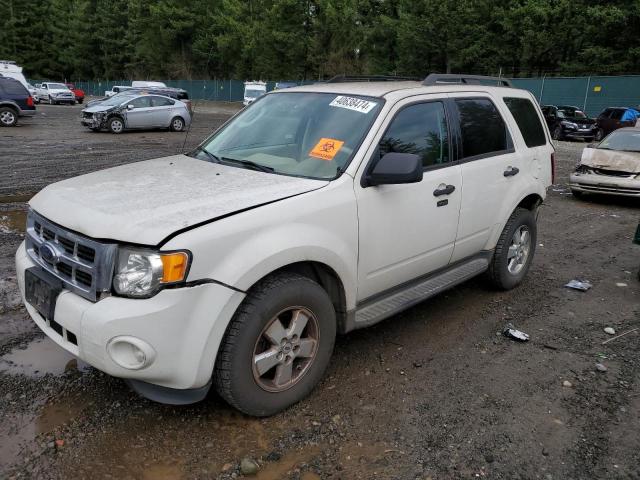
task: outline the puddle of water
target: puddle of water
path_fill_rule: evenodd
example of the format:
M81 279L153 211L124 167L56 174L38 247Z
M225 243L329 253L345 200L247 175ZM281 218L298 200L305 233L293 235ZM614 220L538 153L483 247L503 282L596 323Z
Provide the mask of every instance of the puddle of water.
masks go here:
M11 374L21 374L32 377L41 377L47 374L60 375L70 370L87 371L90 367L63 349L50 339L45 337L31 342L26 349L15 349L0 358L0 372Z
M308 463L312 458L320 453L320 446L313 446L297 451L290 452L284 456L277 462L264 465L255 476L256 480L280 480L285 477L286 473L303 463ZM311 472L307 472L302 478L305 480L313 480L319 477Z
M52 402L44 404L36 415L9 415L4 418L3 426L0 430L0 436L3 440L0 444L0 465L11 465L19 459L22 448L27 444L35 439L38 434L46 434L67 423L79 415L89 404L89 400L79 396L58 398Z
M4 211L0 210L0 233L22 233L25 231L27 212L28 211L20 209L21 210L10 210Z
M8 195L0 196L0 204L19 203L26 203L36 194L32 193L16 195Z
M142 480L180 480L184 478L182 471L179 467L175 465L170 465L158 464L149 467L142 472Z

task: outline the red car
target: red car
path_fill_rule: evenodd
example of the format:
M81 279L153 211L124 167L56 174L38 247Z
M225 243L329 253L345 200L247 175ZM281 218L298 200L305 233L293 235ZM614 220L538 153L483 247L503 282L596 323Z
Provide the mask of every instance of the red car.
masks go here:
M65 83L65 84L74 94L78 103L81 104L83 103L85 95L85 93L83 90L75 88L74 84L70 83Z

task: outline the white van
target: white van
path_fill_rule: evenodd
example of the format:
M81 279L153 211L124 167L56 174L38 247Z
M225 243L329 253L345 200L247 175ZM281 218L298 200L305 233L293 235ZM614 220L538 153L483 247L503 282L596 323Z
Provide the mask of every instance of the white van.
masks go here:
M22 72L22 67L18 66L15 61L0 60L0 76L6 77L13 78L21 83L29 90L29 85L27 81Z
M266 82L257 82L245 82L245 88L244 92L243 105L248 105L266 93Z

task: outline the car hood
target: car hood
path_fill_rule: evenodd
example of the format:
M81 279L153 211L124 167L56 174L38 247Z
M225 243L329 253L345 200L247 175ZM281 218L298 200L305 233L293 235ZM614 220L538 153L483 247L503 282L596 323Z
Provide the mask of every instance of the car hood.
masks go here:
M104 112L110 110L114 108L117 108L117 106L111 105L103 105L99 102L97 103L93 103L89 106L87 108L83 109L83 112L89 113L93 113Z
M601 169L628 172L632 174L640 173L640 153L590 148L585 148L582 155L581 164L589 167Z
M96 239L108 239L146 245L157 245L174 232L211 220L323 187L329 182L273 174L207 162L182 155L177 155L112 168L61 181L45 188L30 200L29 205L41 215L62 226Z

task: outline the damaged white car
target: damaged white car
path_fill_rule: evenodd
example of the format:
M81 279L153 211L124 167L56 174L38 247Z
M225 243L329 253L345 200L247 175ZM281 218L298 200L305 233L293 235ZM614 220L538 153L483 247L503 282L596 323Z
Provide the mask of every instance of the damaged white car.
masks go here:
M191 116L188 105L179 100L160 95L133 93L116 95L104 101L89 106L82 111L81 123L93 131L98 131L105 129L115 134L121 133L125 130L141 129L167 128L177 132L183 131L191 123Z
M575 170L570 177L570 187L574 196L579 196L585 193L595 193L628 196L640 196L640 128L623 128L613 132L598 144L591 144L584 149L582 157Z

